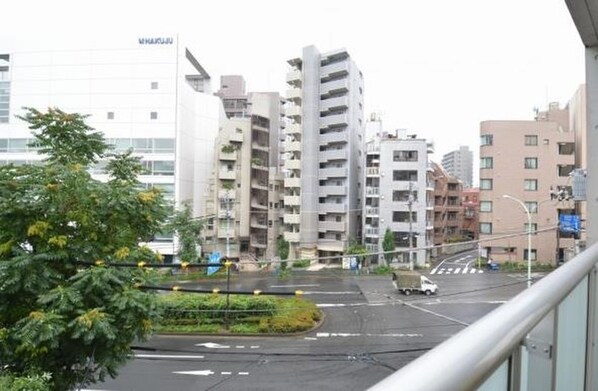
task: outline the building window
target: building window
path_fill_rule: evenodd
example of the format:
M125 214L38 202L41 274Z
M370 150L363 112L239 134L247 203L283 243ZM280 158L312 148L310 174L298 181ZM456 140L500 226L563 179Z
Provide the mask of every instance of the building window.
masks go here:
M491 157L483 157L481 158L480 159L480 169L492 169L493 167L493 158Z
M480 179L480 190L492 190L493 186L493 180L491 179Z
M527 169L537 169L538 167L538 159L534 157L528 157L524 158L524 168Z
M396 211L394 212L393 213L393 222L410 222L409 217L409 212L407 211ZM417 220L417 212L412 212L411 215L411 222L416 222Z
M570 155L574 154L575 148L575 144L573 143L569 143L563 142L558 144L558 151L559 155Z
M396 190L394 191L393 192L393 202L408 202L409 200L409 191L407 190ZM413 202L417 202L417 194L416 190L411 192L412 196L412 200Z
M415 170L394 170L393 173L393 181L417 181L417 171Z
M531 261L535 261L537 256L536 251L536 249L532 249L531 252ZM528 248L524 249L524 261L527 261L528 259Z
M537 179L525 179L524 182L524 190L527 191L537 191L538 187Z
M410 150L396 150L394 151L393 152L393 161L397 162L402 161L417 162L418 160L418 151Z
M482 222L479 226L479 232L482 234L492 234L492 223L488 223Z
M114 117L114 112L107 112L107 119L109 120L113 120L115 116Z
M527 208L530 214L532 214L537 213L538 205L538 203L534 201L527 201L529 202L524 202L525 207Z
M537 229L537 225L536 223L532 223L531 226L531 232L534 234L536 234ZM524 230L525 232L529 232L529 225L530 224L526 223L524 225Z
M158 88L158 82L154 82L156 81L152 82L151 83L151 89L153 90L157 90Z
M480 144L482 146L488 146L493 145L493 135L489 134L485 135L481 135Z
M492 208L493 206L492 201L480 201L480 212L492 212Z
M152 120L156 120L158 117L158 113L156 112L150 112L150 119Z
M536 135L525 135L524 138L525 136L524 142L526 146L537 146L538 144L538 136Z

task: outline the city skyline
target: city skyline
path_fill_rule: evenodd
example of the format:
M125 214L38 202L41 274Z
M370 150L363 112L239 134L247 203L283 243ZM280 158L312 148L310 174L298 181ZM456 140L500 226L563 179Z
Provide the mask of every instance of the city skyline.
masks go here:
M424 4L387 4L381 1L368 2L366 8L362 3L333 1L322 3L308 1L298 4L264 1L203 4L194 8L183 2L132 2L125 4L112 1L84 4L58 0L50 4L39 1L10 2L6 7L5 33L0 39L0 47L10 49L11 43L27 42L43 47L51 40L54 47L76 45L86 40L101 40L105 35L121 36L123 40L177 33L192 38L190 46L215 82L221 75L238 74L245 76L248 91L275 91L284 93L287 63L302 47L313 44L325 51L343 47L360 64L365 84L365 113L380 113L386 131L403 128L435 143L434 161L440 161L443 155L466 144L474 153L474 172L477 173L480 121L500 119L533 119L533 108L545 109L550 101L558 101L563 107L584 79L583 46L564 2L559 0L518 2L511 0L498 4L436 1Z

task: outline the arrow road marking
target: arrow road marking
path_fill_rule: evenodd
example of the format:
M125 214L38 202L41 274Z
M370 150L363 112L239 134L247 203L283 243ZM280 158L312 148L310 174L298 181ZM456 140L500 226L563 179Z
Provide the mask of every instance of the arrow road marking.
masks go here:
M199 370L195 371L176 371L172 373L189 375L204 376L208 376L214 374L214 372L210 370Z
M195 346L202 346L207 348L216 349L226 349L230 348L230 346L217 344L217 343L208 342L208 343L195 344Z

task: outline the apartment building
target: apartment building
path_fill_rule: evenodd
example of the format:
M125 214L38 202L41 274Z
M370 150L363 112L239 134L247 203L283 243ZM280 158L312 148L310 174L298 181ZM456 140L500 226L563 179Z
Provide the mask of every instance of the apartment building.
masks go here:
M449 175L455 177L463 182L463 188L471 188L473 181L473 152L469 150L469 146L460 146L458 150L452 151L444 155L443 155L441 163L443 167Z
M214 153L213 144L224 116L221 101L211 93L211 78L182 40L176 36L154 37L133 37L97 40L85 47L65 48L56 43L56 47L26 47L0 48L0 162L34 162L42 158L27 147L31 134L26 123L14 117L26 106L44 110L51 106L66 111L91 115L87 120L89 125L103 132L116 151L133 150L134 155L140 157L147 173L139 177L143 185L160 187L176 206L186 201L192 201L195 216L202 215L200 196L209 183ZM149 244L166 256L166 261L171 261L177 248L176 238L166 235ZM102 179L103 162L94 169L95 177Z
M485 121L481 123L479 232L482 245L493 259L499 262L528 260L554 264L563 258L565 251L573 246L573 235L560 233L557 227L560 214L575 214L574 202L566 197L555 197L556 192L571 194L570 174L575 166L575 138L569 127L569 109L560 109L558 103L551 103L547 111L539 112L533 121ZM527 246L527 233L530 225L533 232L530 255Z
M433 242L435 246L458 241L464 239L462 231L464 210L462 205L463 183L460 179L450 174L440 165L433 162L431 164L433 172L432 173L434 180L434 219L433 223L434 229Z
M287 92L285 139L284 149L286 156L284 162L284 210L285 238L290 244L290 258L300 259L304 258L325 257L330 261L340 262L340 256L345 250L350 239L357 238L361 231L361 191L364 126L363 121L363 76L347 51L343 49L321 54L314 45L303 49L302 56L288 61L291 68L286 78L289 88Z
M473 240L477 240L479 236L479 188L470 188L468 189L463 189L462 198L463 212L462 235L466 238Z
M413 136L408 136L404 130L391 135L384 133L379 138L366 142L365 167L365 185L363 199L363 231L364 243L368 251L375 254L383 252L382 244L386 230L390 228L394 237L395 249L400 253L393 258L387 255L373 258L380 264L388 264L396 261L423 267L429 260L429 248L432 243L433 179L428 163L428 155L433 152L432 145L423 139L418 139Z
M244 102L240 105L224 104L225 108L233 109L233 114L226 112L229 117L222 128L214 144L217 155L214 161L213 177L210 188L204 198L205 209L210 217L204 233L204 251L208 253L216 251L232 259L255 260L275 255L277 251L276 241L279 236L280 219L279 214L281 207L279 194L282 190L282 182L278 174L277 148L271 145L277 143L280 126L280 97L278 93L244 93L244 80L241 89L220 90L218 95L226 102ZM236 110L243 106L242 112ZM223 84L227 77L223 77Z

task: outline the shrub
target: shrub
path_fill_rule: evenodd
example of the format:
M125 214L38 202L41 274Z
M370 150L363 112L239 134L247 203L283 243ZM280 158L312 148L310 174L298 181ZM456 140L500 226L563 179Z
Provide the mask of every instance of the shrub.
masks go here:
M303 260L295 261L293 263L293 267L296 268L305 268L309 266L310 266L311 263L310 260L306 259L301 259Z
M393 269L393 268L387 265L378 265L380 266L376 266L373 270L373 273L379 275L388 275L392 273Z

